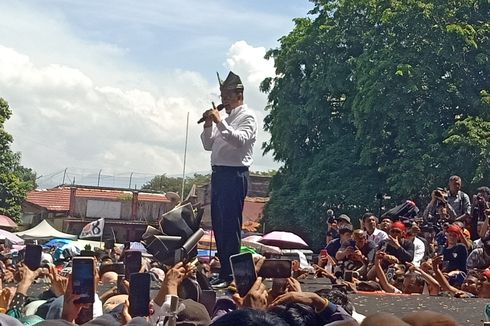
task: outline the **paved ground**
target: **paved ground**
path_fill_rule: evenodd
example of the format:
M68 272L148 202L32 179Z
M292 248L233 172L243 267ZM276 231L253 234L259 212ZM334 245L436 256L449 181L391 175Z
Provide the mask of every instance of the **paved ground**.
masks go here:
M487 303L490 303L490 299L463 299L448 297L434 297L418 295L406 296L381 295L373 294L365 295L349 294L357 312L365 315L369 315L378 312L387 312L392 313L398 316L402 316L408 313L415 311L431 310L452 316L461 325L483 325L484 309ZM324 288L331 288L330 281L324 279L309 279L301 281L304 291L315 291Z

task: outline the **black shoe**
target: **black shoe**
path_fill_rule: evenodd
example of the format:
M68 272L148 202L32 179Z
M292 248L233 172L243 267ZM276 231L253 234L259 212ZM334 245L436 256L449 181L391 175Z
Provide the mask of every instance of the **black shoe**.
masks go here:
M216 279L211 282L211 286L215 289L222 289L227 288L230 284L232 282L221 279Z

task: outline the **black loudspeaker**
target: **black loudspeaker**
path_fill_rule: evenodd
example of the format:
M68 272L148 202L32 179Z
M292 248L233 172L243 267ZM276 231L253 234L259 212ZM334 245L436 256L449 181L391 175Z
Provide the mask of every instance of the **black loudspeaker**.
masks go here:
M174 254L176 249L180 247L182 242L182 238L177 236L155 235L150 239L146 240L147 245L146 247L147 251L153 255L160 262L174 265Z
M195 218L191 204L190 203L183 206L179 206L164 214L160 221L160 228L161 232L173 236L179 236L184 239L188 239L194 232Z

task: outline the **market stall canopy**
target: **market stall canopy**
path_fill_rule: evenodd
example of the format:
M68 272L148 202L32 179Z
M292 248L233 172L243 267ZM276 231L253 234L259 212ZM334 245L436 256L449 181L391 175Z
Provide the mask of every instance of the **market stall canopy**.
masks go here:
M295 249L308 248L307 244L302 238L295 234L290 232L280 231L274 231L265 235L264 235L262 239L258 240L258 242L271 246L275 246L284 249Z
M0 227L13 228L17 228L17 224L9 217L4 215L0 215Z
M74 235L61 232L57 230L53 227L44 219L40 224L30 229L23 231L15 233L15 234L24 239L50 239L54 238L71 239L76 239L78 236Z
M24 240L19 237L15 234L7 231L5 230L0 229L0 240L4 240L7 239L11 242L16 245L19 245L24 244Z

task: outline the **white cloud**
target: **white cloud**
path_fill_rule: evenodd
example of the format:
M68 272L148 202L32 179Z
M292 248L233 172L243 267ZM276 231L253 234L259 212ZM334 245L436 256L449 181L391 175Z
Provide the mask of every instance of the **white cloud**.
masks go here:
M137 47L127 48L111 43L81 38L60 10L36 10L20 1L10 5L0 3L0 96L8 101L14 114L7 124L7 130L14 135L13 149L22 152L24 165L43 175L71 167L96 171L101 169L115 173L138 172L149 174L180 174L182 170L186 114L190 114L189 142L186 171L209 171L209 153L203 150L198 137L203 127L195 125L203 111L210 107L210 101L218 102L218 89L215 76L204 76L202 71L192 71L172 62L166 63L167 68L150 71L128 57ZM258 90L261 79L274 74L273 62L263 59L266 48L253 46L245 41L238 41L228 46L228 53L223 52L221 70L218 63L214 69L226 76L228 68L240 75L246 87L245 100L256 112L261 126L267 97ZM265 170L277 167L270 156L262 157L261 144L269 135L260 129L255 150L254 170ZM202 44L188 42L193 52L212 52ZM151 7L145 6L144 13L138 12L140 21L151 12ZM218 38L221 43L228 38L210 34L209 38ZM152 15L154 24L160 19ZM93 6L92 10L98 11L99 6ZM276 17L267 21L275 21Z
M203 151L199 142L200 126L196 126L195 122L210 101L210 94L217 91L216 85L208 85L204 78L195 72L177 71L170 77L160 94L144 89L126 89L117 85L100 85L80 70L57 64L36 66L29 57L12 49L0 46L0 87L3 96L9 101L14 113L7 126L15 138L15 149L22 151L24 164L42 173L46 173L69 166L117 171L138 171L155 174L178 174L182 169L186 114L190 112L189 146L187 171L209 171L209 154ZM243 76L247 88L246 95L254 99L252 105L259 117L263 118L264 95L258 93L257 84L269 73L270 63L263 63L263 49L256 49L242 41L231 46L228 65ZM270 158L261 158L260 145L267 135L260 131L256 148L256 170L271 165ZM171 92L172 96L162 94Z

